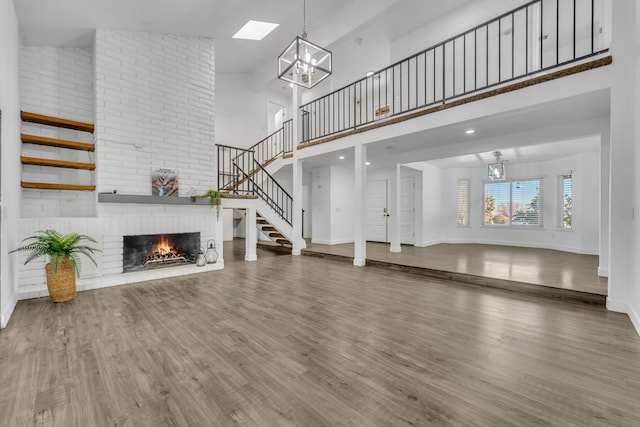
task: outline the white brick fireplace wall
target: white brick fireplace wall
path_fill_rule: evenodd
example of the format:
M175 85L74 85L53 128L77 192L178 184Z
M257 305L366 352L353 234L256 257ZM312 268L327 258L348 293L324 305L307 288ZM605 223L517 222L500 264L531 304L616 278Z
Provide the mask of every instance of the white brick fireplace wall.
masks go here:
M214 141L214 97L215 83L214 66L215 56L213 39L157 34L97 30L95 44L95 67L97 150L97 192L113 192L144 195L150 194L150 169L159 166L177 168L181 195L200 193L217 187L216 156Z
M49 91L64 94L70 81L77 80L78 94L60 96L58 107L49 109L41 108L36 112L95 123L95 175L96 193L88 192L82 196L69 192L39 192L37 198L23 190L23 206L30 206L28 199L38 199L33 212L23 214L19 229L20 238L27 237L37 230L52 229L89 235L97 239L103 252L97 255L98 267L85 260L78 290L90 289L219 269L225 266L221 255L217 264L200 268L193 265L122 274L123 235L200 232L202 246L210 239L215 239L221 253L222 235L222 221L216 221L215 210L204 204L183 205L147 204L142 196L139 203L106 203L98 201L98 193L111 193L115 190L120 195L151 196L151 167L177 168L180 196L185 197L217 188L216 153L214 139L215 50L213 40L205 38L159 34L96 30L94 51L47 49L42 52L53 56L52 63L79 62L78 70L62 64L55 73L46 69L38 76L36 59L40 50L25 48L23 54L26 63L23 79L35 79L23 93L23 105L39 107L37 97ZM18 297L22 299L46 295L44 260L20 267ZM91 98L86 114L65 109L74 97ZM73 73L86 74L89 67L92 78L78 77ZM89 202L77 203L77 197L86 197ZM61 204L65 209L47 209Z

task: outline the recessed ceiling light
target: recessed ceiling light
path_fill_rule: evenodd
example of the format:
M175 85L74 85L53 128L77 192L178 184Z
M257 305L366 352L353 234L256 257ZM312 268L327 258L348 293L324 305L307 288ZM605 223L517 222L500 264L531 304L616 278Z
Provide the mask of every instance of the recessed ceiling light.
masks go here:
M261 40L276 28L280 24L250 20L232 37L238 39L257 40Z
M339 156L340 161L341 160L344 160L345 158L345 156Z
M466 130L465 134L470 135L475 133L475 130L473 129L469 129L467 130Z
M370 162L366 162L365 165L368 166L372 164Z
M294 84L293 83L289 83L289 87L293 88L294 86Z

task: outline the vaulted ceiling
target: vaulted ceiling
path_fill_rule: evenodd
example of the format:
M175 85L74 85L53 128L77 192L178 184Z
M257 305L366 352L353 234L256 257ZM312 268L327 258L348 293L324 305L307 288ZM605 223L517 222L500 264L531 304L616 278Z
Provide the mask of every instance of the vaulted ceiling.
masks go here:
M14 0L23 44L27 46L47 46L68 47L91 46L95 28L106 29L179 34L209 37L216 39L216 69L221 72L248 72L269 61L273 61L291 39L302 32L303 18L303 0L40 0ZM306 0L307 29L314 41L327 45L372 26L385 33L393 40L471 0L449 0L445 2L436 0ZM278 23L279 27L261 42L233 39L232 35L250 19Z

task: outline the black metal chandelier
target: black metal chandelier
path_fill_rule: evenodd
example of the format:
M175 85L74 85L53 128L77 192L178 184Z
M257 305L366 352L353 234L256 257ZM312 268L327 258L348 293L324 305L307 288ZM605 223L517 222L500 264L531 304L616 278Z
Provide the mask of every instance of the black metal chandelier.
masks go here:
M307 88L311 88L318 84L332 73L332 53L328 50L321 47L307 40L306 23L306 0L303 0L303 32L301 36L297 36L278 57L278 78L285 81Z

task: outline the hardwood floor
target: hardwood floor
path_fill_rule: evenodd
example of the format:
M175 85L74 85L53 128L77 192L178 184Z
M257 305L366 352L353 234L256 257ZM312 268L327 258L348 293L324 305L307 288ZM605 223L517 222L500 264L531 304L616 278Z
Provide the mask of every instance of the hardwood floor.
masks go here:
M378 262L443 271L508 281L519 282L605 296L608 290L608 278L598 277L598 255L585 255L547 249L479 244L439 244L426 247L415 247L411 245L403 245L401 253L391 253L388 244L367 242L367 260ZM330 245L313 244L308 242L305 252L319 253L353 258L354 250L353 243Z
M479 425L640 426L640 340L627 317L598 307L547 300L500 290L463 285L370 267L361 268L316 257L293 257L259 249L257 262L242 263L243 245L225 246L225 270L183 277L83 292L72 303L54 304L46 298L19 302L7 329L0 331L0 426L378 426Z

